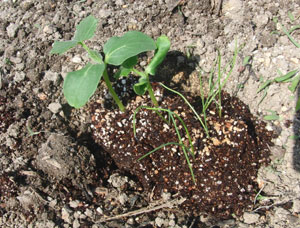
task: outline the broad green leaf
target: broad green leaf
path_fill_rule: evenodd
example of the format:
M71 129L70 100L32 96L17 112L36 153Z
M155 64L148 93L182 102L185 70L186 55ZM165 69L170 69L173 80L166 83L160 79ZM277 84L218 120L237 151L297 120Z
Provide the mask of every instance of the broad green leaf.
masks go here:
M97 20L94 16L90 15L81 21L76 27L75 35L74 36L73 40L80 42L87 40L93 37L96 30L97 24Z
M92 50L88 52L90 58L97 63L101 64L102 62L103 64L103 59L101 55L101 54L94 50Z
M116 65L116 66L120 65L126 60L131 57L135 56L143 52L154 50L156 49L156 46L154 40L147 35L141 32L135 31L130 31L126 33L121 37L113 37L108 40L105 44L103 50L105 54L105 62L112 65Z
M156 44L158 49L157 49L155 54L152 60L148 66L146 67L145 72L148 74L155 75L156 70L157 68L162 62L164 60L167 53L169 49L171 44L167 36L163 35L157 39Z
M294 70L290 72L289 72L286 74L282 76L278 77L274 79L276 82L284 82L293 77L298 71L299 70Z
M73 40L71 41L55 41L52 48L50 52L50 54L62 54L72 48L76 46L78 42Z
M79 108L86 104L89 99L94 93L102 76L103 72L105 68L105 64L94 64L88 63L85 67L77 71L72 72L68 73L64 81L63 88L64 95L69 104L75 108Z
M114 74L114 78L119 79L119 78L125 76L123 77L127 77L131 71L132 71L134 66L137 64L138 58L137 56L134 56L128 59L123 63L118 71Z
M288 88L291 92L295 92L298 85L300 81L300 75L297 75L292 81L290 85L289 84Z
M144 95L147 90L149 85L148 86L148 81L146 77L140 77L139 82L134 85L133 88L136 94L140 95Z

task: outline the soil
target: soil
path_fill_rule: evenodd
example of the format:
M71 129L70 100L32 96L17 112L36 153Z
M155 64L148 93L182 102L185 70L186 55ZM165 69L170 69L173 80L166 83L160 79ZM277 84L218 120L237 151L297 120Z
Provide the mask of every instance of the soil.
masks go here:
M278 0L252 1L230 0L180 1L166 0L144 1L119 0L113 1L63 1L3 0L0 4L0 217L0 227L194 227L299 227L300 199L299 113L294 112L299 91L293 93L288 89L289 83L271 83L267 91L256 92L264 81L273 79L278 76L278 68L283 74L299 68L300 52L283 32L282 25L289 29L300 23L300 2L296 0L286 1ZM63 97L62 84L66 73L84 66L88 61L88 57L81 48L73 49L63 56L49 55L53 40L67 40L72 38L77 24L91 13L99 20L96 35L87 44L98 51L111 36L119 36L130 30L139 30L155 38L165 33L172 42L171 50L152 81L161 82L185 94L196 109L200 111L198 71L200 67L207 78L219 50L222 57L222 66L229 62L234 51L235 40L244 47L239 52L236 65L222 95L223 115L219 118L214 104L209 109L208 121L211 137L207 139L200 124L180 97L165 92L157 84L153 85L161 95L160 100L162 106L178 112L186 124L192 137L196 153L194 159L190 156L196 180L194 184L181 148L170 145L137 162L138 158L161 144L178 140L172 125L167 126L156 114L148 110L141 110L137 115L137 134L134 138L129 115L141 104L151 105L148 97L135 97L129 89L122 95L128 106L127 114L117 112L102 83L88 105L78 110L71 108ZM269 114L269 110L275 111L279 118L272 121L264 121L263 117ZM140 67L144 67L150 57L151 53L141 56ZM299 42L299 31L295 30L291 35ZM251 58L247 65L242 62L247 55ZM129 86L135 78L131 77L126 82ZM236 127L236 131L230 131L231 126Z
M179 97L170 96L161 88L156 88L155 93L161 108L168 109L178 114L185 124L189 132L195 153L195 159L189 156L191 160L196 182L193 181L183 149L179 146L172 144L164 147L139 162L139 158L161 145L173 142L178 142L178 137L172 123L165 122L155 111L143 109L136 113L135 121L133 117L138 107L152 107L150 96L138 96L128 104L126 112L121 112L117 109L111 110L105 109L101 102L92 104L92 127L95 139L111 156L120 170L129 173L141 183L144 189L149 191L153 190L154 198L160 197L162 192L168 192L173 195L178 194L187 199L183 205L186 211L197 214L205 212L221 218L228 218L235 214L240 216L245 209L250 210L253 206L253 200L259 190L256 181L257 172L261 165L269 164L269 148L272 144L273 132L265 129L265 124L252 116L247 106L237 98L230 97L228 93L222 92L222 115L220 119L218 107L214 104L207 110L208 136L200 122L186 103ZM184 144L189 145L187 133L177 117L176 125L179 129ZM202 110L200 97L189 97L190 102L199 114ZM133 130L133 121L136 122L136 136ZM126 85L126 79L122 79L120 84ZM164 119L168 120L168 114L163 114ZM133 94L129 86L127 90L129 94Z

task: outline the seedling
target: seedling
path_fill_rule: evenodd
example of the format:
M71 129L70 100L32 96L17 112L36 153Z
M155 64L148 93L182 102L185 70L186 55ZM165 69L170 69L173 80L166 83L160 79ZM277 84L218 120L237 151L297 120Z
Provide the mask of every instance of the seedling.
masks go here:
M159 106L158 105L149 81L149 74L154 75L157 67L164 59L170 47L170 42L166 36L159 37L156 42L144 33L136 31L130 31L119 37L112 37L103 45L104 59L99 52L90 49L84 42L92 38L96 30L97 24L97 20L91 15L81 21L76 27L75 35L71 41L55 41L50 54L61 54L78 45L82 46L87 52L92 62L87 64L86 66L79 70L68 73L64 81L63 89L64 95L68 103L75 108L79 108L86 104L87 102L94 93L102 77L106 84L111 95L121 111L125 111L125 108L120 99L114 90L108 76L107 67L109 65L120 66L120 71L115 76L117 79L122 76L127 76L130 72L134 72L141 76L140 80L134 87L135 92L138 94L144 94L147 90L155 106ZM140 72L132 67L137 64L137 55L144 52L153 50L157 50L150 64L146 67L145 72Z
M265 120L270 121L275 120L279 120L280 118L280 117L275 111L269 110L267 111L271 114L264 116L264 118Z
M207 135L209 135L208 129L206 124L202 121L200 117L196 111L193 107L183 95L177 91L174 90L168 87L161 83L160 84L161 86L170 91L180 96L191 109L192 110L194 114L197 118L204 129Z
M133 117L133 126L134 136L136 139L136 114L140 111L138 110L145 109L154 111L157 113L163 112L167 112L169 118L172 122L174 126L176 133L177 134L179 143L173 142L166 143L159 146L153 150L147 153L138 159L140 161L154 152L164 147L165 146L172 145L172 144L181 146L183 152L189 168L194 184L196 184L196 179L195 181L194 173L192 167L187 151L189 151L192 157L195 158L194 148L192 142L190 135L185 123L179 115L169 109L159 108L155 108L144 106L139 106L135 111ZM186 133L189 143L190 147L188 149L184 144L174 117L178 119L180 123L183 127Z
M260 104L263 100L266 97L269 86L273 83L290 83L290 86L289 84L288 88L291 92L295 92L296 88L297 88L300 81L300 77L299 73L298 75L296 74L300 71L298 69L291 71L285 74L285 76L278 68L277 72L278 70L279 77L277 77L272 80L269 79L265 81L264 82L261 78L262 84L257 91L257 93L261 93L259 92L264 91L263 97L261 99L259 103Z
M209 91L208 92L207 96L206 98L204 93L203 86L202 77L202 73L201 69L199 73L200 91L202 106L202 113L204 117L204 123L203 125L207 135L209 138L207 122L206 120L207 118L206 112L208 108L213 101L215 102L218 108L220 118L222 115L222 111L221 94L222 90L230 76L232 72L236 62L237 55L240 49L240 48L237 47L237 42L235 45L235 51L232 59L222 70L221 67L221 56L219 50L218 52L218 56L210 72L210 74L208 84ZM214 77L216 69L216 65L217 67L217 77L216 81L214 81ZM218 96L218 100L214 99Z

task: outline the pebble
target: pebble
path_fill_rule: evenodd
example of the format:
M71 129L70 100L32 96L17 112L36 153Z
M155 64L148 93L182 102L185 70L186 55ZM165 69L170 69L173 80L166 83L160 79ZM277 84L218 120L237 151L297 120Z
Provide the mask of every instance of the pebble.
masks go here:
M259 220L260 215L258 214L247 212L245 212L243 216L244 222L244 223L249 224L257 223Z
M169 226L172 227L174 227L176 225L174 220L170 220L169 222Z
M108 181L111 185L112 184L113 187L118 188L119 188L128 182L128 178L127 177L123 177L118 174L114 174L112 175L111 175Z
M78 219L75 219L73 223L73 228L79 228L80 227L80 223L79 223Z
M55 114L59 112L62 107L60 103L52 102L54 103L50 103L48 106L48 109L53 113Z
M155 224L159 227L163 227L162 226L164 223L165 222L164 219L163 219L159 217L158 216L155 220Z
M295 199L293 202L293 208L292 209L294 213L300 213L300 199Z
M57 81L59 77L58 73L50 71L46 71L44 76L44 80L47 80L55 82Z
M69 203L70 207L75 208L77 208L79 203L79 201L77 200L73 201L72 201Z
M100 214L103 214L103 211L101 207L99 207L95 210Z
M20 82L24 80L25 78L25 73L23 72L16 72L14 77L14 81L16 82Z
M70 213L69 212L66 208L62 208L61 214L63 215L61 215L63 220L68 223L70 223Z
M18 25L13 23L9 23L11 24L7 27L6 31L7 29L7 35L11 38L15 37L18 27Z
M86 211L84 213L86 216L91 217L93 216L93 214L91 210L90 209L86 209Z
M76 55L77 56L75 56L70 60L74 63L81 63L82 60L80 56Z
M120 203L120 204L124 205L128 200L128 197L125 193L121 193L118 198L118 199Z

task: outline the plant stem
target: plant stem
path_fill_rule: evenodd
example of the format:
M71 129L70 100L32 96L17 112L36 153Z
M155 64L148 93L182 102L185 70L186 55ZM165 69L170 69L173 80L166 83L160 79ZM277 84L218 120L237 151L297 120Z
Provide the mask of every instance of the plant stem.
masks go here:
M105 69L103 73L103 77L105 82L107 86L109 91L113 98L116 103L121 111L124 112L125 110L125 108L118 96L113 88L109 79L106 67L105 68Z
M219 49L218 52L218 93L219 97L218 98L218 102L217 106L220 108L218 108L219 110L219 116L221 119L222 113L222 107L221 92L221 88L222 90L221 85L221 55Z
M151 99L155 107L159 107L158 103L156 99L151 85L149 81L149 83L148 89L147 89ZM149 78L147 79L149 80Z
M103 77L106 84L111 95L121 111L124 112L125 110L125 108L115 91L112 86L108 76L107 69L107 65L105 62L105 69L103 73ZM93 53L85 43L81 42L78 43L87 51L90 56L93 56ZM103 63L103 61L102 60L98 58L97 61L99 64Z
M158 103L155 97L151 84L150 85L149 75L144 72L141 72L134 68L131 70L137 74L142 77L145 77L147 80L148 87L147 90L151 99L151 100L153 103L155 107L159 107Z

